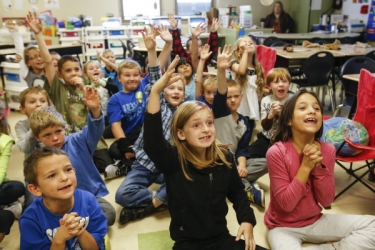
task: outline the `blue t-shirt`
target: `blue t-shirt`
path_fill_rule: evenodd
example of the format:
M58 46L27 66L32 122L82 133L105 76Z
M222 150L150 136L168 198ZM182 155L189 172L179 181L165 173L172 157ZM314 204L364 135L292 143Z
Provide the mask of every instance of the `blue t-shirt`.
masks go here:
M108 103L107 108L107 114L109 119L109 123L112 124L121 120L121 125L123 130L126 135L130 134L136 127L143 125L144 119L144 114L146 107L146 103L148 96L145 92L145 88L149 83L149 79L148 75L142 79L138 88L134 91L127 93L122 91L117 93L111 97Z
M210 107L211 110L212 108L212 104L209 104L205 99L203 95L201 95L198 99L198 101L205 103L206 105Z
M65 215L61 214L54 214L46 208L43 202L43 198L37 198L25 211L19 219L19 226L21 234L20 245L20 250L27 250L32 249L45 250L50 249L52 241L60 225L59 220ZM107 220L102 210L95 197L90 193L82 190L76 189L74 193L74 204L72 208L68 213L75 212L81 217L84 222L84 226L87 232L91 234L97 243L100 249L104 249L103 239L107 232ZM79 244L77 238L75 237L67 241L66 244L65 249L72 250L82 249Z
M191 101L196 100L196 87L194 79L195 78L195 74L192 75L192 79L190 83L185 88L185 97L184 101Z
M117 86L120 92L121 90L122 92L123 88L122 83L118 81L117 72L116 70L112 70L110 73L106 68L107 67L104 67L102 68L105 78L110 77L113 79Z

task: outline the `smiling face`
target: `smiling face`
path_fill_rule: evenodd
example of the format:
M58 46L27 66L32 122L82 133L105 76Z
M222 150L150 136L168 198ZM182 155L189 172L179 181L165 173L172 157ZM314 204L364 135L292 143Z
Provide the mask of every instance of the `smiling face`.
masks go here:
M164 97L167 102L173 107L176 107L180 105L184 99L185 97L185 88L184 83L180 80L170 85L164 89Z
M20 112L27 115L27 117L30 117L31 114L36 108L44 106L48 106L50 105L48 101L48 99L46 95L40 92L36 92L38 93L30 93L26 95L25 100L24 107L20 106Z
M65 129L61 126L51 126L53 127L48 127L42 130L39 134L40 135L35 136L38 141L43 143L46 146L56 147L61 149L64 144L65 140Z
M201 155L214 141L216 137L216 133L214 125L214 118L212 112L207 108L203 108L193 113L182 128L177 131L177 135L180 140L186 140L186 141L192 149L192 150Z
M31 67L35 74L36 73L37 73L43 70L44 70L44 63L41 57L40 52L36 49L30 49L27 54L27 58L26 58L25 62L28 67Z
M319 130L322 126L322 113L320 105L317 99L312 95L308 93L304 93L297 98L293 114L293 118L288 124L291 128L293 136L294 137L299 135L303 135L310 134L314 136Z
M270 88L274 96L278 101L282 101L286 99L288 96L288 92L290 84L288 80L285 78L278 78L280 79L276 79L270 83Z
M102 73L100 65L96 62L92 62L94 61L87 63L85 66L85 77L92 81L101 77L101 73Z
M137 68L124 68L118 76L118 77L119 82L121 82L123 86L123 92L128 93L135 90L139 87L141 79L141 75L139 69Z
M61 69L58 73L59 78L63 79L67 84L73 84L71 80L75 77L81 77L82 75L82 71L78 62L74 61L67 61L62 65Z
M43 196L45 202L51 200L67 200L73 198L74 191L77 185L77 181L74 168L73 168L69 159L66 155L59 155L53 154L53 155L45 157L39 160L36 168L37 180L37 184L29 184L29 189L34 195L39 196Z

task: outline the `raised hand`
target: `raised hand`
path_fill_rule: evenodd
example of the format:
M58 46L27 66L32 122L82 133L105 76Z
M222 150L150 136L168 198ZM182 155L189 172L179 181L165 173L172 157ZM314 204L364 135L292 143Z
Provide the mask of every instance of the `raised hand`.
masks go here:
M200 57L200 60L204 60L205 61L211 56L212 52L211 50L210 52L210 46L208 44L204 44L206 45L202 46Z
M193 29L190 25L190 28L192 36L196 37L200 37L198 36L205 32L206 26L206 24L205 23L201 23L198 25L194 28Z
M156 92L160 93L167 87L177 81L181 79L181 76L176 76L172 78L171 77L175 70L175 67L178 63L180 59L180 58L177 54L175 58L173 61L172 61L164 75L155 83L151 90L152 92L154 91L158 91Z
M18 26L13 21L9 20L7 21L6 22L6 27L13 32L17 32L18 30Z
M217 31L221 24L220 20L217 18L213 18L211 28L211 32L217 32Z
M155 36L156 38L155 34L157 34L155 30L153 25L150 25L150 34L145 26L144 28L145 29L141 32L144 40L145 45L148 51L149 50L155 49L156 45L156 41Z
M172 35L169 31L168 27L166 26L161 25L156 28L156 29L158 33L159 36L167 43L172 43L173 39Z
M220 69L226 69L231 67L231 66L235 61L235 59L230 60L234 52L234 49L231 53L231 45L227 46L226 44L223 49L223 51L221 54L221 50L220 46L218 50L217 63L217 68Z
M168 14L168 21L171 25L173 30L176 30L178 26L178 21L173 14Z
M85 104L90 110L95 109L99 109L100 107L100 99L97 93L97 90L92 88L91 86L86 86L85 91L85 96L83 100Z
M32 13L30 11L27 15L27 21L32 31L36 34L40 33L42 30L42 24L41 19L37 16L36 12Z

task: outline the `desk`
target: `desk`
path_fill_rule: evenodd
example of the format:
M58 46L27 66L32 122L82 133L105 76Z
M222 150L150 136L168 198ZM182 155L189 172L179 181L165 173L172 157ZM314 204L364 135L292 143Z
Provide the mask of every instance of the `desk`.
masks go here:
M133 48L134 53L133 57L133 61L134 60L139 63L139 64L142 68L146 66L145 64L145 60L147 56L148 51L146 47L139 47L137 46ZM157 55L159 55L162 50L162 48L160 48L156 47L156 48ZM134 52L138 52L139 55L138 55Z
M342 44L344 45L340 45L340 47L341 49L336 52L341 53L348 57L353 56L363 56L370 52L375 50L375 48L374 47L366 48L361 48L355 47L352 45L346 44Z
M360 74L346 74L342 76L344 77L342 78L349 80L358 82L359 80Z

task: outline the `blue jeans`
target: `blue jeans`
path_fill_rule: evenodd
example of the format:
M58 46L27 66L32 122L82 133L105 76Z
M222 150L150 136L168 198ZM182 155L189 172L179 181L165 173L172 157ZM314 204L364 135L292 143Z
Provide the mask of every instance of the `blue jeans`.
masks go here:
M116 203L124 207L142 207L147 206L153 197L153 191L149 190L148 188L151 184L156 183L162 184L156 192L155 198L163 203L167 204L167 199L166 186L164 181L164 177L162 173L155 173L135 161L133 165L132 164L132 169L121 184L116 192L115 199Z

